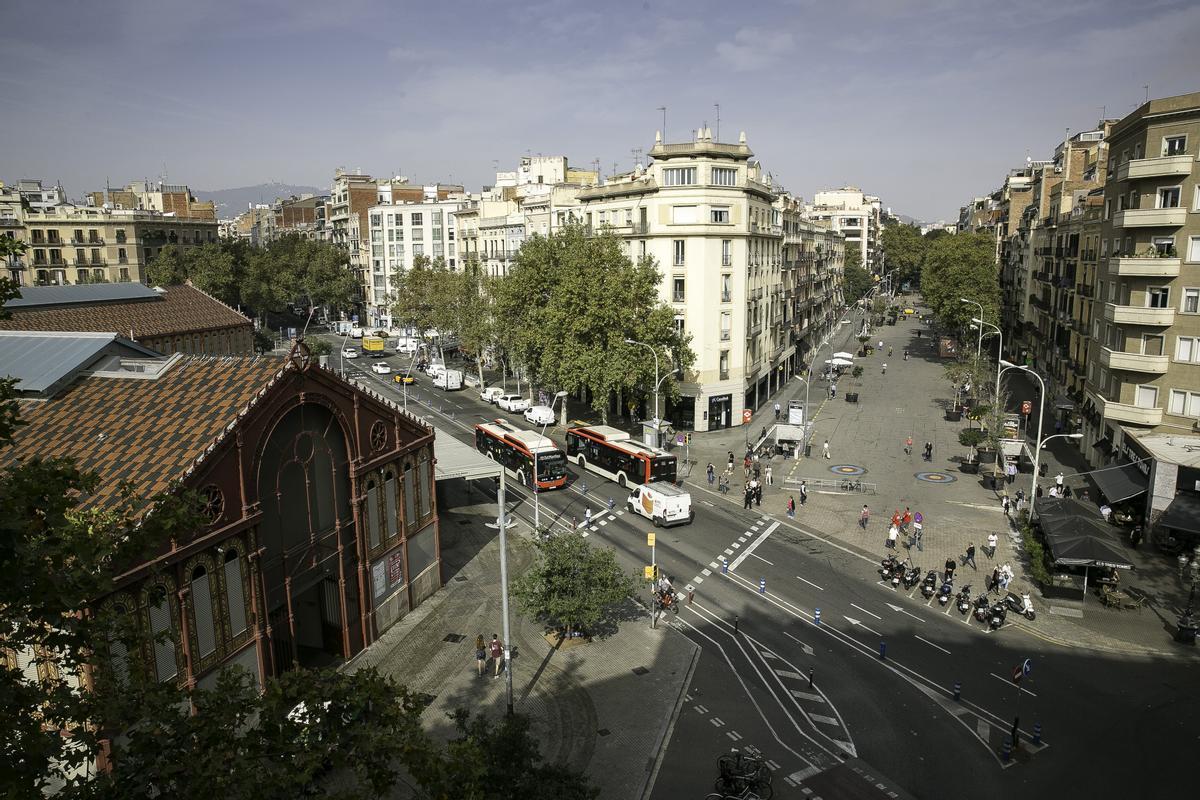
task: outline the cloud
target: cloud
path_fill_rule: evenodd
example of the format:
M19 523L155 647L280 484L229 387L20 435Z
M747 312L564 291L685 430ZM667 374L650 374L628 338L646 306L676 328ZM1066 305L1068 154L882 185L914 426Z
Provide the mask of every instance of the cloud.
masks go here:
M425 54L412 48L403 46L391 47L387 52L387 57L389 61L396 62L411 62L423 60Z
M718 43L716 49L718 57L727 63L736 71L751 71L765 68L776 62L781 57L790 53L794 46L794 40L791 32L781 31L772 31L756 28L742 28L736 33L732 42L727 41Z

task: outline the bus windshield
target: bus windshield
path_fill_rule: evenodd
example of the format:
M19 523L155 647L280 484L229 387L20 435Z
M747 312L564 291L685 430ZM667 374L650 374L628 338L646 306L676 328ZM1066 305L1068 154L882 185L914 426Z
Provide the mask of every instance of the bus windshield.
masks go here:
M674 482L676 479L676 471L677 459L673 456L654 457L651 462L650 481L661 481Z
M560 450L552 453L539 454L537 459L539 476L538 479L543 481L560 479L566 475L565 456Z

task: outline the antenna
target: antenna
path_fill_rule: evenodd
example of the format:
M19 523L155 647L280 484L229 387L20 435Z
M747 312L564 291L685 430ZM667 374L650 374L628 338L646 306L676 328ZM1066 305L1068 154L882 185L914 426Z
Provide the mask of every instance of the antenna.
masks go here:
M716 120L715 137L715 141L720 142L720 103L714 104L716 112Z
M657 110L661 111L663 116L662 130L663 142L665 143L667 140L667 133L666 129L667 119L667 108L664 104L664 106L658 107Z
M1145 98L1144 102L1148 103L1149 99L1149 85L1143 85L1144 90L1145 94Z
M631 148L631 153L634 159L634 170L641 166L641 160L643 149L639 147Z

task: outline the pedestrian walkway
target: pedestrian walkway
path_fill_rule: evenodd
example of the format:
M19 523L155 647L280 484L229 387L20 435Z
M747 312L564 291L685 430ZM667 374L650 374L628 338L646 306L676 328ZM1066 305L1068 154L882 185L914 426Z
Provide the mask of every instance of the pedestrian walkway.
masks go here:
M516 711L530 718L532 732L546 760L586 772L605 798L639 798L648 788L697 660L699 647L667 625L651 630L648 616L632 604L621 615L621 625L589 642L567 640L557 648L544 637L541 624L525 619L514 605L511 620L513 663L513 703ZM503 636L500 614L499 553L498 536L485 525L494 517L495 507L481 506L439 513L445 587L390 629L346 667L353 670L371 666L431 700L421 719L433 735L449 740L455 733L448 715L458 707L497 718L505 713L507 680L503 670L495 679L490 659L482 678L476 674L474 637ZM534 549L528 538L509 534L509 576L521 575L533 562Z

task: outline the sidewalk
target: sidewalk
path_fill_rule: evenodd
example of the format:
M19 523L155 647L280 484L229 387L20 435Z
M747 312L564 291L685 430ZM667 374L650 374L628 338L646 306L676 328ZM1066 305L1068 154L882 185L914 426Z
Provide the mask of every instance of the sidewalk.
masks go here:
M509 606L513 656L513 702L516 711L530 718L532 732L546 761L585 771L604 797L623 800L647 795L700 651L694 643L665 625L652 630L640 607L632 604L621 617L619 630L609 636L555 650L542 635L543 626L522 617L513 604ZM432 700L422 719L433 736L449 740L455 733L448 714L458 707L499 718L506 710L506 674L494 679L490 660L483 678L477 677L473 646L476 635L503 635L500 613L499 548L497 532L484 525L495 518L495 504L440 510L444 586L347 666L351 670L371 666ZM533 561L534 549L522 524L508 536L510 579L523 573Z

